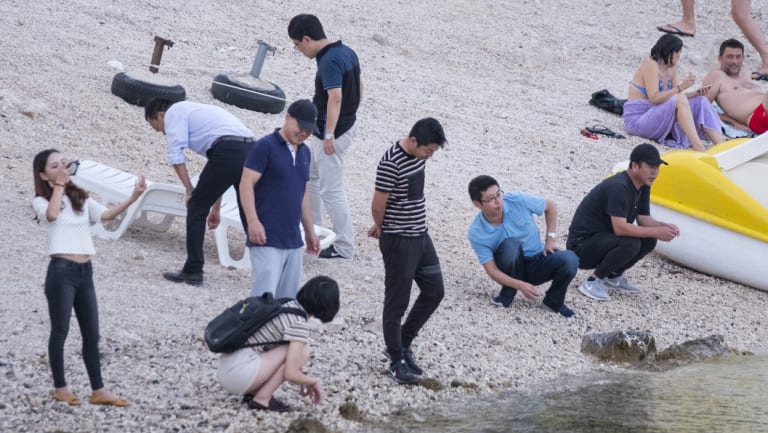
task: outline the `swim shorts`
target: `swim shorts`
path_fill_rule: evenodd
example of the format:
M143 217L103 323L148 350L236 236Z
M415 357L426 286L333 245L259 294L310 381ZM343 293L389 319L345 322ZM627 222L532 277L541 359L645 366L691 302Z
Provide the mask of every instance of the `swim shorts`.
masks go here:
M768 115L763 104L761 102L754 111L749 121L749 127L754 133L761 134L768 131Z

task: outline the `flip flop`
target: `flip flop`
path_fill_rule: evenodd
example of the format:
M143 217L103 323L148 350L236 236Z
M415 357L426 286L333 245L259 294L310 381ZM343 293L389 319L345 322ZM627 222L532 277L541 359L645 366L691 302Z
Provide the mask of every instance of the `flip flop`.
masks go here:
M604 135L611 138L623 139L627 138L623 135L615 132L608 128L604 126L598 125L594 125L596 126L584 128L589 132L595 134L599 134Z
M759 80L768 81L768 74L760 72L761 71L756 71L751 73L751 76L752 80Z
M694 34L685 32L683 31L679 28L675 26L670 24L666 24L666 26L674 30L665 29L663 26L657 26L657 30L661 31L662 32L675 35L680 36L694 37Z

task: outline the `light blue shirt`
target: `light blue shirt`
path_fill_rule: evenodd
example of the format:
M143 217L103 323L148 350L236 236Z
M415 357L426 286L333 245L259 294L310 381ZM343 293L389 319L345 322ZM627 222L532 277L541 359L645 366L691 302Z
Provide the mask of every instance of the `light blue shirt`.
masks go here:
M204 157L214 141L223 136L254 137L254 133L248 128L236 117L224 109L217 106L187 101L181 101L171 105L165 113L164 124L167 146L167 157L169 165L184 164L185 160L183 151L186 147Z
M493 259L494 253L502 242L508 238L515 238L521 242L524 255L528 257L533 256L543 251L544 247L539 228L532 215L543 215L546 205L546 199L519 192L503 194L503 215L502 224L495 226L489 223L480 211L476 217L470 225L467 234L469 240L481 264L485 264Z

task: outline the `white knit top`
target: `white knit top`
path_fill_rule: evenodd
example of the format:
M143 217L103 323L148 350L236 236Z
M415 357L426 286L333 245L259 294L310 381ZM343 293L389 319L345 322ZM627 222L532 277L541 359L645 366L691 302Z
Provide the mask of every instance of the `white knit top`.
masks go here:
M90 198L86 199L82 211L78 213L73 210L71 202L65 194L62 200L62 208L57 218L53 221L47 221L46 212L49 201L41 196L34 197L32 204L34 210L40 222L48 225L49 255L58 254L80 254L93 255L95 251L91 233L90 226L100 220L103 213L107 208Z

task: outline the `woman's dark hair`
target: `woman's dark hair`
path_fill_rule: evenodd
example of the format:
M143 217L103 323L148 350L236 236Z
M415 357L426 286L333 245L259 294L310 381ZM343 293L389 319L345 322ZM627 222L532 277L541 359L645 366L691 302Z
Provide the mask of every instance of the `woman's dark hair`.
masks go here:
M41 178L40 173L45 172L47 161L51 154L56 153L60 153L55 149L51 148L42 151L35 155L33 162L33 176L35 191L35 196L40 196L48 200L51 198L53 191L49 183ZM65 193L70 200L73 208L78 213L82 211L85 202L88 197L88 193L77 186L70 180L65 186Z
M340 307L338 283L335 280L327 276L316 276L305 283L296 295L296 299L308 314L319 319L324 323L330 322L336 315Z
M671 34L663 34L652 48L650 57L654 60L659 61L663 61L665 65L670 64L673 54L682 50L683 42L679 37Z

